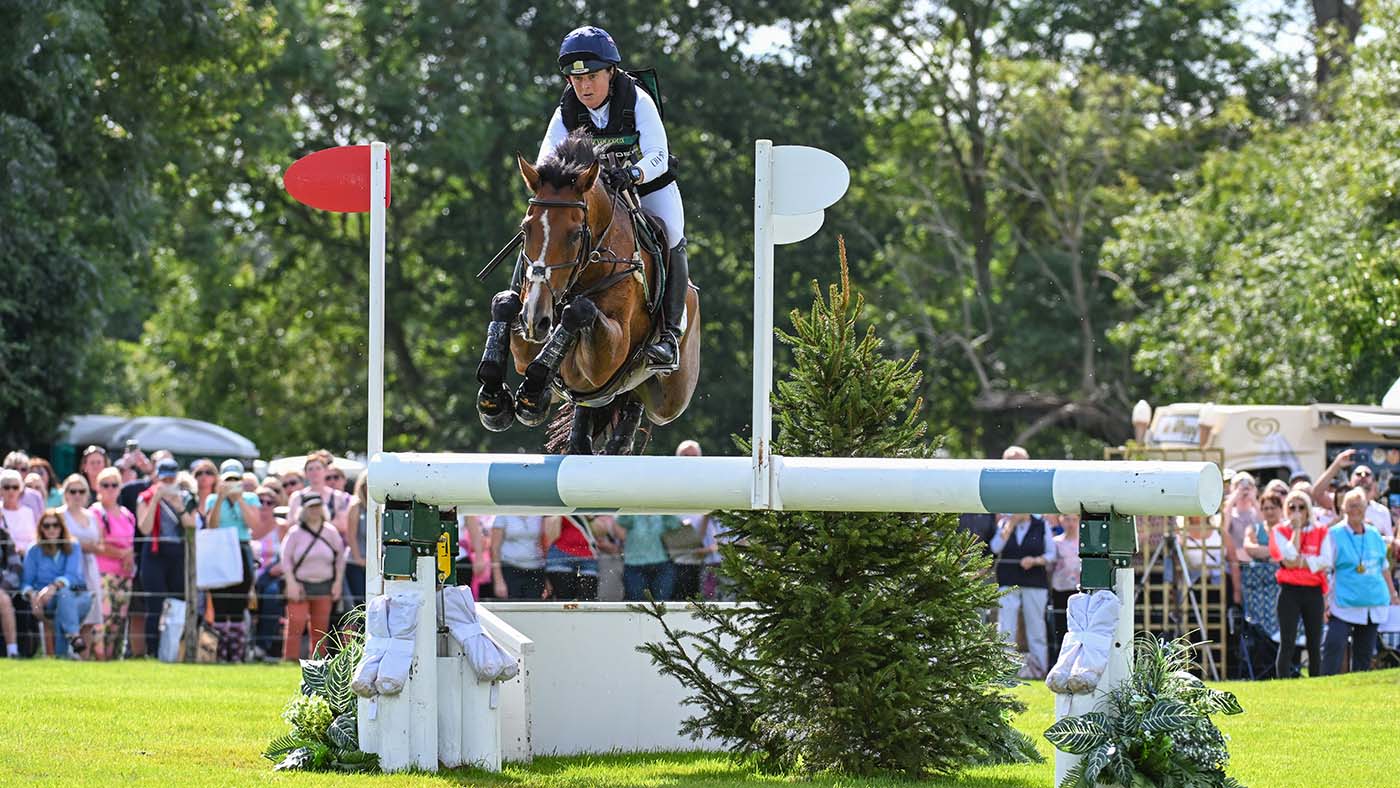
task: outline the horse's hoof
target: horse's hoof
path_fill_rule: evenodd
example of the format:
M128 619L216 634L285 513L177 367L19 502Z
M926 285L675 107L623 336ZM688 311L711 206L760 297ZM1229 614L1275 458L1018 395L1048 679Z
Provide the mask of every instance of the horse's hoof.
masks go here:
M547 418L552 399L551 391L546 389L536 394L523 391L517 392L515 407L515 417L522 425L532 428L541 425Z
M509 391L501 389L489 394L484 386L478 393L477 407L481 422L489 430L493 432L501 432L506 430L510 427L516 416L514 401Z

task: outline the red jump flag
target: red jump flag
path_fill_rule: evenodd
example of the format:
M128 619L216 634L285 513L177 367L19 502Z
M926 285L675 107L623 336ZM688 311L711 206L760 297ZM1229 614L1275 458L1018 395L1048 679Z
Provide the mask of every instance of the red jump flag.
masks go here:
M288 193L298 201L318 209L339 212L369 212L371 200L371 145L357 145L331 148L313 152L294 162L284 173L284 186ZM385 156L385 205L389 205L391 177L387 150Z

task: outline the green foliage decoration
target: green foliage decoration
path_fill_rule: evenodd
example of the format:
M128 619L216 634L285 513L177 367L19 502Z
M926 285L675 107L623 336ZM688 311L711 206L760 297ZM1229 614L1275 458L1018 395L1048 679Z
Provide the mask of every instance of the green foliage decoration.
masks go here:
M1006 691L1015 666L995 630L981 621L977 611L996 605L997 589L983 578L990 565L979 543L945 514L738 512L720 514L737 539L722 547L722 572L748 604L736 608L698 602L695 613L704 626L696 631L675 631L666 623L661 603L644 608L659 620L665 638L641 647L661 670L683 682L697 711L680 729L691 736L714 735L765 772L925 775L953 773L972 763L1037 759L1032 743L1010 726L1011 715L1024 708ZM843 248L840 280L824 292L814 284L811 310L792 312L792 331L777 334L793 353L793 371L775 387L775 452L794 456L923 458L931 453L916 392L921 382L912 358L886 359L874 331L856 326L863 303L849 281Z
M1100 710L1061 719L1044 732L1046 739L1060 751L1084 756L1061 782L1060 788L1092 788L1096 786L1178 786L1194 788L1231 788L1239 784L1225 773L1229 758L1227 739L1209 718L1215 713L1236 714L1243 712L1233 693L1210 688L1187 670L1193 665L1192 646L1186 639L1168 640L1142 634L1135 641L1133 670L1124 682L1106 693Z
M293 730L275 738L264 748L263 757L275 763L274 770L323 770L349 772L378 770L378 756L358 750L357 713L356 697L350 687L355 668L363 654L364 632L352 627L349 633L328 633L334 655L324 659L301 659L302 674L299 693L288 702L280 716ZM360 610L351 616L351 622L364 617Z

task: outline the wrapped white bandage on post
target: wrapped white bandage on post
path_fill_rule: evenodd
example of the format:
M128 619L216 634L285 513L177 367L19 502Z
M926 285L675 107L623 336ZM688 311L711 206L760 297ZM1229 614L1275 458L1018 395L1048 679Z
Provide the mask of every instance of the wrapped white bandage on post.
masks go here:
M401 691L408 678L412 665L418 611L422 604L422 596L417 592L403 592L391 595L379 595L370 599L366 608L366 626L367 636L364 656L358 666L351 687L361 697L370 697L376 694L395 694Z
M388 596L378 595L368 600L366 608L366 638L363 656L357 668L351 683L352 690L358 695L368 698L373 696L376 692L374 685L383 656L387 650L390 639L387 616Z
M484 632L477 615L475 603L469 587L445 587L442 592L444 618L451 635L460 645L479 681L497 682L512 678L518 673L518 664L512 657Z
M1054 692L1080 694L1092 692L1096 689L1108 662L1117 623L1121 602L1113 591L1099 590L1091 594L1079 593L1070 597L1067 606L1067 632L1058 659L1046 677L1046 685Z

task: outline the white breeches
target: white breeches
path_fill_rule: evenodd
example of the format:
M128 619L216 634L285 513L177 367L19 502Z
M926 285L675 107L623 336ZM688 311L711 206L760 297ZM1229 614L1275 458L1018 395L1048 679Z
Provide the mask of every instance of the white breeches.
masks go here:
M661 190L642 197L640 201L643 208L659 217L665 227L669 247L673 248L684 238L685 224L683 204L677 183L672 183Z

